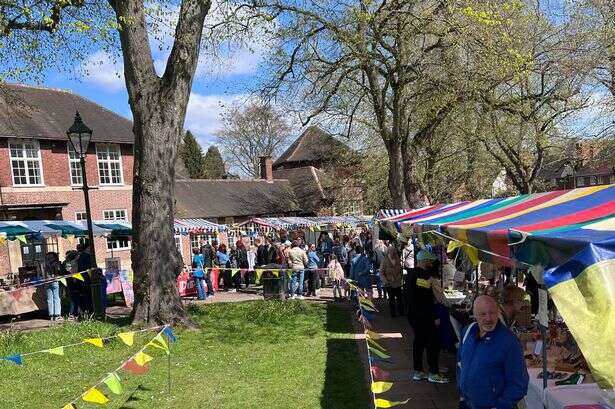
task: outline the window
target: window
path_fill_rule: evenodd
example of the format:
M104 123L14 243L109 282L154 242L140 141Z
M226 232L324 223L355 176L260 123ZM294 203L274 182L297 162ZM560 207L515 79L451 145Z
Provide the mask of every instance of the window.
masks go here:
M82 211L75 213L75 220L78 221L83 221L87 220L87 213Z
M121 250L127 250L131 248L130 244L130 240L126 237L122 237L122 238L111 239L107 239L107 249L108 251Z
M96 144L97 157L100 182L101 185L114 185L123 184L122 169L120 149L119 145L113 144Z
M72 144L68 142L69 168L70 166L71 185L82 185L83 183L81 162L78 154L73 148Z
M39 145L36 140L10 140L9 146L13 179L14 185L27 186L38 186L43 185L42 169Z
M200 235L190 234L190 240L191 250L195 248L200 248L201 246L201 242L211 244L215 239L215 237L211 235Z
M104 210L103 213L103 219L106 221L127 221L126 213L126 209L118 209L114 210Z

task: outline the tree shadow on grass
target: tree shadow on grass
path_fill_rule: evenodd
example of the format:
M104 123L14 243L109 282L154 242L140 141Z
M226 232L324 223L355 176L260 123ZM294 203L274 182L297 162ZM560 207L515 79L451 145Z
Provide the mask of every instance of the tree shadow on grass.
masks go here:
M353 330L352 322L354 318L352 309L345 305L327 304L327 315L326 328L328 332L336 334L349 334L343 338L327 338L327 357L325 373L325 380L321 397L321 409L366 409L371 407L370 395L365 378L365 370L361 361L356 340L352 338Z

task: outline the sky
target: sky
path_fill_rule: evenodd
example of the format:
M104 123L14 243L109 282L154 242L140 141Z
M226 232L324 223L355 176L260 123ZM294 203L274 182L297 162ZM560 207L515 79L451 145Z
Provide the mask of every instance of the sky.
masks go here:
M186 115L185 128L195 135L205 150L215 139L214 134L221 124L220 114L232 104L244 102L256 88L256 79L260 69L266 60L266 50L270 49L263 38L255 35L243 43L223 48L216 57L201 53ZM92 48L83 60L75 63L74 70L66 70L46 69L43 82L29 84L69 90L93 101L127 118L132 119L123 73L121 55L112 56L102 49ZM171 10L165 27L161 28L156 40L151 34L150 43L157 73L162 75L173 41L173 34L177 10ZM210 14L208 22L213 22L220 18L214 9Z

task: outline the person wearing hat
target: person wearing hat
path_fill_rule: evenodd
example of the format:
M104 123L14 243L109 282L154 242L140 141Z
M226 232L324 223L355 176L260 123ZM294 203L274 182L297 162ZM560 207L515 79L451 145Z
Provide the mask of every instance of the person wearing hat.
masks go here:
M409 302L408 319L413 329L414 334L413 343L413 373L412 380L417 381L428 380L429 382L442 384L451 382L447 378L439 374L439 361L440 345L438 327L440 325L436 309L436 300L432 287L432 277L437 276L439 269L439 263L435 255L422 248L417 254L417 264L415 271L409 282ZM423 353L427 351L428 373L423 371Z

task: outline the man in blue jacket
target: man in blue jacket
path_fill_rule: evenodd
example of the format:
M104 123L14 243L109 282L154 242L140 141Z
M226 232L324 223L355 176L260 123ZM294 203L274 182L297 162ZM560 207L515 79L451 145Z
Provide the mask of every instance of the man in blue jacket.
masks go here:
M526 395L529 379L521 347L519 341L509 329L499 321L497 303L492 297L484 295L479 297L475 300L473 311L476 322L470 325L462 331L462 338L458 350L457 377L460 394L465 406L471 409L514 409L519 401Z

